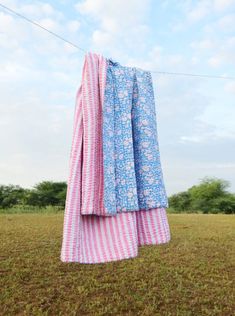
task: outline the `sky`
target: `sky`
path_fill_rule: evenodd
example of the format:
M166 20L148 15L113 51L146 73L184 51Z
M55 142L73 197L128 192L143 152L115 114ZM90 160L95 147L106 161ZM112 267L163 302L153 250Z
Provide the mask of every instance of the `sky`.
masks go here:
M99 53L124 65L138 67L151 71L154 85L158 134L161 162L166 190L169 195L187 190L191 186L199 183L206 176L220 178L230 182L230 191L235 193L235 80L161 74L156 72L175 72L235 77L235 0L169 1L131 0L84 0L78 1L62 0L52 1L0 0L4 4L72 42L86 51ZM73 119L76 93L81 83L81 73L84 60L84 52L64 42L39 28L0 8L0 184L8 185L12 184L30 188L42 181L67 181L69 172L69 157L72 139Z

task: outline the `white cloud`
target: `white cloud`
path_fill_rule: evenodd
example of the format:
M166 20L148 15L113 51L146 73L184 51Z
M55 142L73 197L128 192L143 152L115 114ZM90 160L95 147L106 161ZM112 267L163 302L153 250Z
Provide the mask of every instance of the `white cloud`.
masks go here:
M215 43L210 39L204 39L200 41L194 41L189 45L193 48L198 50L198 49L202 50L206 50L211 49L215 47Z
M182 136L180 137L179 142L180 143L186 144L189 143L196 143L200 144L204 143L206 144L211 141L216 141L226 139L230 139L234 141L235 139L235 134L232 132L228 132L228 131L224 129L225 130L220 129L222 130L215 130L215 132L213 133L204 134L200 135Z
M64 17L63 13L54 9L51 4L47 3L39 2L34 2L36 3L28 4L24 4L20 5L19 2L16 7L17 7L17 11L18 11L23 14L32 19L38 19L44 17L53 17L56 19L60 19Z
M204 139L201 135L201 137L199 136L198 136L181 136L179 142L185 143L186 142L200 143L205 140Z
M60 27L58 23L54 20L50 18L44 18L42 19L38 19L40 20L36 23L38 23L44 27L50 30L51 31L57 32L60 31Z
M208 64L213 67L219 67L222 63L222 58L219 56L214 56L208 59Z
M218 48L218 52L210 57L208 61L209 65L213 67L217 67L223 65L234 65L235 61L235 47L229 47L231 46L227 44L226 41L221 41L221 45L223 42L223 46L219 47Z
M229 9L230 11L234 9L235 9L235 0L201 0L197 1L182 1L178 3L181 9L184 13L184 17L185 21L182 22L182 20L177 22L173 25L173 30L177 31L178 30L182 30L184 26L185 28L185 23L189 25L200 22L205 19L209 17L210 18L217 16L223 13L226 13Z
M114 40L112 34L109 32L108 32L101 30L95 30L92 35L92 39L94 43L95 47L102 48L110 45L110 46L114 45Z
M121 24L119 25L122 29L122 25L133 25L134 22L138 22L143 20L145 14L149 9L150 1L130 0L131 1L119 0L110 1L108 0L99 0L95 1L91 0L86 0L76 3L75 7L79 12L83 14L87 14L91 15L101 22L105 29L111 25L115 26L118 21Z
M191 59L192 63L192 65L196 65L200 63L200 59L197 57L193 56Z
M202 39L200 39L191 43L190 46L193 50L194 57L197 57L208 62L208 65L213 68L218 68L223 66L227 66L234 65L235 61L235 37L230 34L231 29L229 27L229 31L226 31L226 28L221 29L220 24L225 21L229 21L231 18L231 16L225 16L223 20L221 19L217 20L211 24L207 24L207 26L202 34ZM235 29L235 22L234 27Z
M128 55L127 61L127 65L139 67L148 70L164 71L165 70L167 71L176 70L182 66L186 68L187 66L185 57L181 54L175 54L167 52L163 47L159 45L154 45L149 51L146 55L146 57L140 59L129 56Z
M215 10L220 11L220 12L230 8L232 7L235 8L235 1L233 0L214 0L213 2Z
M20 47L20 45L19 44L28 40L29 40L29 35L28 28L27 24L26 24L20 20L16 20L16 18L4 12L0 12L0 28L1 32L0 41L0 45L7 47L8 45L11 46L13 42L15 47Z
M73 21L69 21L67 24L67 27L69 32L77 32L80 27L80 22L76 20L71 20Z
M168 60L169 66L183 65L184 59L185 58L181 55L179 54L175 55L173 54L168 56Z
M230 14L226 15L220 18L217 23L219 29L225 31L230 32L234 32L235 28L235 14Z
M25 65L22 65L17 62L7 62L4 64L0 64L0 82L14 82L22 80L23 78L27 78L31 74L31 70Z
M98 23L98 27L94 31L92 35L94 49L102 50L120 56L121 52L129 48L132 49L144 47L144 38L148 32L148 28L146 24L147 14L150 7L150 0L143 1L139 0L132 0L128 1L122 0L115 0L111 1L107 0L85 0L81 2L78 2L75 6L79 13L90 16L94 21Z
M74 107L71 94L62 100L63 104L58 104L58 94L54 101L50 100L50 95L45 85L39 92L33 91L32 84L28 83L27 91L20 92L10 95L10 91L6 91L1 97L1 103L4 102L5 106L0 106L0 114L1 118L0 125L4 132L0 134L0 142L4 150L1 155L1 163L0 167L1 175L1 182L19 184L27 186L35 184L36 181L53 178L58 180L62 180L66 179L67 175L70 142L72 133L72 118ZM70 101L66 104L64 103L66 99Z
M214 127L209 133L203 133L206 138L210 137L216 140L220 139L235 140L235 127L234 123L235 111L234 105L228 97L224 96L223 101L222 107L219 100L218 102L208 106L202 114L197 117L200 122L207 124Z
M204 0L202 1L197 1L196 4L197 2L196 6L191 9L187 14L187 18L189 22L196 22L200 20L206 16L210 11L210 1Z
M230 81L232 82L228 82L224 87L225 91L231 93L235 94L235 81Z

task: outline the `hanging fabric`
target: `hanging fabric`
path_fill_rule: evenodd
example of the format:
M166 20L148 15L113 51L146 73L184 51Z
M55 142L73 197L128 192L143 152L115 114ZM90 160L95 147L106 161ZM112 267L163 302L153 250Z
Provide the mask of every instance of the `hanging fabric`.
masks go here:
M113 214L120 212L147 210L158 207L168 207L168 201L164 183L161 165L157 131L155 104L151 72L132 67L125 67L112 60L108 60L107 74L103 108L103 149L104 171L104 200L106 213Z
M65 262L98 263L134 257L138 255L138 246L150 244L159 244L168 242L170 238L170 231L166 211L168 203L161 169L155 117L155 111L151 78L150 73L134 68L121 66L117 63L98 54L88 53L85 57L82 76L82 81L77 93L74 115L72 144L70 154L69 171L64 220L61 260Z

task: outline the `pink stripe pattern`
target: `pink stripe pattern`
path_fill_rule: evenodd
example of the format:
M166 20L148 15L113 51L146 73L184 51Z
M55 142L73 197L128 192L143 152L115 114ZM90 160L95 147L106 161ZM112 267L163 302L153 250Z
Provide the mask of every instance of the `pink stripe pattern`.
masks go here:
M85 63L84 63L82 79L81 97L78 102L77 106L83 117L83 161L81 173L82 173L82 180L81 187L82 193L81 210L81 214L86 215L91 214L104 215L103 186L104 188L103 165L102 140L100 131L102 130L102 107L104 96L104 86L105 86L107 63L104 57L96 54L88 53L85 58Z
M101 263L137 257L138 253L138 247L143 245L160 244L169 242L171 238L170 229L166 212L166 208L162 207L146 210L118 213L112 216L106 216L104 205L104 189L103 166L102 139L102 109L104 94L107 64L106 60L103 56L89 52L85 57L82 75L82 83L77 92L74 115L72 143L71 147L64 219L62 244L60 258L62 262L77 262L87 264Z

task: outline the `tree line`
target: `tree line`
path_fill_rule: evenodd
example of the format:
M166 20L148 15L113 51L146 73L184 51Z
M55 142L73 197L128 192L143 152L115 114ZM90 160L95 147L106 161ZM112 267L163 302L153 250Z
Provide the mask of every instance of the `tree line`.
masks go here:
M195 212L208 213L214 213L235 214L235 194L228 191L230 184L228 181L221 179L213 177L204 177L198 185L194 185L186 191L181 192L173 195L169 198L169 202L170 206L175 212L180 213Z
M9 208L19 206L19 207L26 206L36 206L42 208L48 206L56 206L62 209L65 207L65 202L66 196L67 186L66 182L43 181L35 185L32 189L24 188L18 185L0 185L0 208Z
M169 212L182 213L196 212L205 213L216 213L235 214L235 194L227 191L230 185L228 181L222 179L205 177L200 182L198 185L194 185L185 191L174 194L169 197ZM54 207L58 210L64 210L67 190L67 182L62 182L44 181L37 184L31 189L24 188L18 185L0 185L0 209L18 208L23 209L27 207L31 207L44 208L50 206Z

